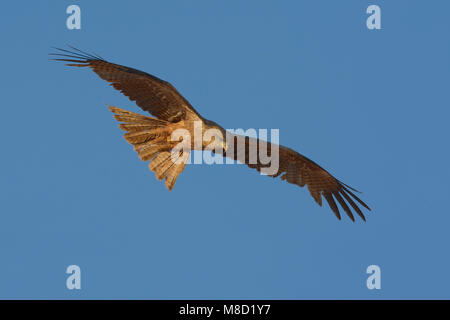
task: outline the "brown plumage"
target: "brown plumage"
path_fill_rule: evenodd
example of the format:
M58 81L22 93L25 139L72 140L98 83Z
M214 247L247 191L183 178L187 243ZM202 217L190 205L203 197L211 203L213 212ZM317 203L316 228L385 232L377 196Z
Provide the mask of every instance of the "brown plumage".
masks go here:
M172 190L177 178L185 168L185 161L175 161L189 156L189 151L177 151L173 154L174 146L180 142L171 140L171 134L177 129L185 129L193 134L194 121L201 121L203 132L209 129L218 129L226 139L214 141L215 147L221 147L224 156L241 162L271 177L281 176L281 179L301 187L306 185L313 199L322 207L322 195L338 219L342 219L336 200L351 220L355 221L351 208L365 221L364 215L357 203L369 210L368 206L354 194L356 190L338 180L325 170L311 160L291 149L256 139L228 133L224 129L214 122L203 118L181 94L169 83L154 76L138 70L108 62L98 56L90 55L72 47L73 51L58 49L60 53L51 54L62 57L54 60L69 62L68 66L83 67L89 67L103 79L109 82L115 89L119 90L143 110L148 112L156 118L149 117L115 107L110 107L116 120L122 123L118 126L127 132L124 137L130 143L143 161L150 160L149 167L155 174L158 180L165 179L165 183L168 189ZM258 152L261 145L267 150L267 154L271 154L272 150L279 148L279 165L278 170L271 172L266 172L268 165L264 165L257 152L256 162L252 160L250 154L251 144L256 144ZM191 149L206 150L211 141L207 142L202 141L202 146L197 146L192 142ZM231 142L235 149L228 148Z

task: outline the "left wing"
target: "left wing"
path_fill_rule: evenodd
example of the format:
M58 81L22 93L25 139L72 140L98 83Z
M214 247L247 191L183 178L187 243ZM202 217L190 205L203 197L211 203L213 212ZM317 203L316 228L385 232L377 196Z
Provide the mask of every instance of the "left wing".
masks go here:
M303 187L306 185L311 195L319 206L322 206L322 196L324 197L332 210L340 221L341 217L340 212L335 200L339 203L352 221L355 221L353 214L349 206L365 221L365 216L355 201L367 209L372 210L361 200L353 193L358 191L343 183L337 179L313 161L291 149L283 146L278 146L266 141L239 135L230 134L234 148L225 153L225 156L231 158L247 165L272 177L277 177L281 175L281 179L293 184ZM263 148L262 153L271 156L275 145L279 150L278 168L274 171L268 173L269 164L260 158L260 148ZM252 157L252 148L256 155ZM228 143L230 138L226 138Z
M168 82L162 80L154 76L139 70L109 62L100 57L85 53L75 48L69 47L75 51L56 48L61 53L53 53L50 55L61 57L53 60L69 62L68 66L83 67L89 67L103 79L111 83L114 88L120 91L131 100L136 102L139 107L145 111L160 119L171 122L177 122L181 120L204 120L187 100Z

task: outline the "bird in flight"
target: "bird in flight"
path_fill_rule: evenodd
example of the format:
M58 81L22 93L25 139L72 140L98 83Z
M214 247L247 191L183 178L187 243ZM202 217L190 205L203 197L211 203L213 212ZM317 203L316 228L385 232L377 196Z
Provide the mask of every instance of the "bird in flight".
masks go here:
M306 186L317 205L322 206L322 196L326 200L330 208L340 221L341 215L336 200L351 220L356 221L351 208L365 222L365 216L357 203L370 211L370 207L355 195L356 190L337 179L313 161L289 148L262 140L228 132L215 122L203 118L184 97L169 83L147 73L128 67L109 62L97 55L87 53L70 46L71 50L55 48L58 53L50 53L57 58L53 60L68 62L67 66L80 67L89 67L101 78L107 81L116 89L120 91L143 110L149 112L153 117L147 116L110 106L116 120L120 122L119 127L126 132L124 137L133 146L142 161L150 161L149 168L155 173L158 180L165 179L165 185L171 191L177 178L185 168L186 161L179 161L186 158L192 150L210 150L223 156L240 162L268 176L276 177L301 187ZM174 153L175 148L185 137L173 140L173 134L179 128L195 136L195 123L200 123L201 135L210 130L221 133L199 142L185 140L188 146ZM261 150L265 150L269 154L277 152L278 164L275 170L260 156Z

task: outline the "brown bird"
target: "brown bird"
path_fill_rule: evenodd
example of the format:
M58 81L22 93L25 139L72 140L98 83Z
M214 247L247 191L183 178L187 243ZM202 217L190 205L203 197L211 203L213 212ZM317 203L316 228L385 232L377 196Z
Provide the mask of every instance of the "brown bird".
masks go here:
M81 67L89 67L101 78L109 82L115 89L119 90L142 109L155 117L150 117L110 106L116 120L120 122L119 127L128 132L123 136L134 148L143 161L150 161L149 166L159 180L165 179L165 185L171 191L177 178L185 168L187 158L191 150L209 150L245 164L271 177L281 176L281 179L301 187L306 185L312 197L322 207L322 195L338 219L342 219L335 199L351 219L355 221L351 208L365 221L365 216L354 200L370 211L368 206L353 193L358 191L343 183L313 161L289 148L258 139L230 133L214 122L203 118L181 94L169 83L147 73L128 67L108 62L99 56L86 53L70 46L71 50L55 48L60 52L50 54L61 57L53 60L69 62L68 66ZM200 136L211 130L219 133L195 143L195 123L200 124ZM261 155L262 150L270 157L278 155L278 166L274 169ZM178 128L194 137L190 142L183 136L173 140L173 135ZM184 148L174 149L184 141Z

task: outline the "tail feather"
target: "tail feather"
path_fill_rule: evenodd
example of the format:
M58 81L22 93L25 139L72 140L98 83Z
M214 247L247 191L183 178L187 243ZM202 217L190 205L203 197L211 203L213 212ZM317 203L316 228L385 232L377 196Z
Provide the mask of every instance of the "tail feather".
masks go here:
M154 129L145 130L141 131L129 132L124 135L125 139L130 143L134 145L134 144L138 144L147 142L156 138L163 136L167 137L167 132L160 128L152 128Z
M155 170L156 178L159 180L166 178L167 172L175 163L172 161L171 157L171 153L169 153L169 157L157 167L156 172Z
M157 157L150 162L149 167L150 170L156 173L158 169L166 160L170 159L170 152L165 151L158 153Z
M115 113L114 118L120 122L125 122L120 125L125 125L125 128L122 130L127 130L126 127L132 125L147 125L153 127L164 127L169 123L163 120L152 118L136 113L111 106L109 108L111 112Z
M172 155L171 151L175 143L169 141L170 133L169 127L170 123L166 121L149 117L129 111L124 110L116 107L110 106L109 108L114 114L115 119L121 122L119 127L126 132L124 136L127 141L134 146L134 148L141 160L146 161L150 160L149 169L154 172L158 180L166 179L165 184L168 189L172 189L178 177L185 168L185 161L175 161L178 159L172 159Z
M119 126L121 129L130 133L134 132L138 132L142 131L149 130L152 128L157 127L163 128L164 126L163 124L159 125L146 124L140 123L121 123Z
M175 161L181 160L177 162L167 170L166 177L165 186L171 191L179 175L184 169L186 164L186 160L190 153L184 154L182 150L179 154L179 158Z
M165 151L169 148L165 145L157 144L147 144L149 145L144 145L140 147L137 151L139 156L142 161L147 161L153 159L157 153Z

